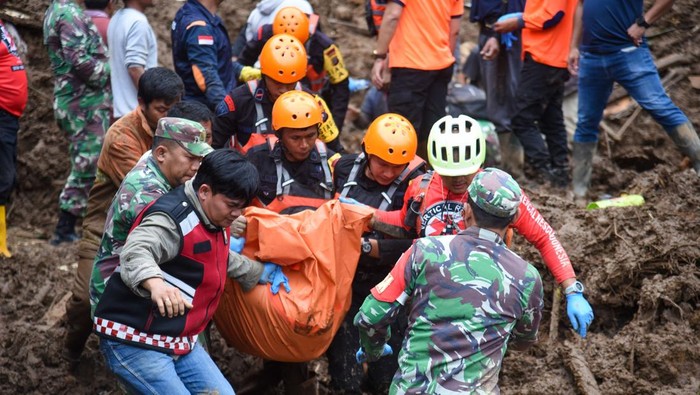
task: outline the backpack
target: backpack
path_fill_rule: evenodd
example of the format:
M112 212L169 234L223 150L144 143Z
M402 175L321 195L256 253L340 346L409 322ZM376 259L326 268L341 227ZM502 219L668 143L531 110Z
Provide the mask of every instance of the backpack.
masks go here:
M382 22L384 12L387 4L387 0L365 0L365 17L370 35L373 36L377 36Z

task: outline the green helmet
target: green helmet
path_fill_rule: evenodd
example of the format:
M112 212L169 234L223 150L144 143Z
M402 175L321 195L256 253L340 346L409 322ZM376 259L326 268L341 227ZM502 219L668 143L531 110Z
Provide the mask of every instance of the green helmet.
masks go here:
M464 115L454 117L447 115L436 122L432 127L429 134L427 147L429 163L440 176L463 176L475 173L481 166L485 160L486 150L485 139L478 121Z

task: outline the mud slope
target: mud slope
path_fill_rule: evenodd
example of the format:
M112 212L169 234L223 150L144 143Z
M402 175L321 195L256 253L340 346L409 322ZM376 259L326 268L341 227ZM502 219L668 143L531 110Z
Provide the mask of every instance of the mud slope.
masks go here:
M556 191L545 189L526 190L557 232L584 284L596 317L586 341L580 339L571 331L563 306L552 337L550 333L553 282L534 248L516 236L516 251L542 269L547 300L540 343L529 352L507 354L501 378L503 394L574 394L596 386L602 394L697 394L700 389L700 182L660 127L643 111L619 141L601 142L595 166L593 191L598 194L640 193L647 201L641 207L588 211L576 207ZM16 0L5 6L29 14L28 20L15 20L30 49L26 61L31 80L30 102L22 123L19 142L19 184L9 209L10 241L15 257L0 264L0 393L57 394L118 393L114 379L107 372L97 349L97 339L92 337L78 370L70 375L58 356L64 330L63 313L77 259L76 246L50 247L46 241L56 220L57 196L68 172L67 143L54 124L52 109L52 81L46 51L41 42L41 20L49 0ZM325 31L337 40L353 77L367 78L371 64L372 39L360 33L364 28L361 0L314 2ZM678 0L671 12L650 33L660 33L650 43L657 59L675 53L687 55L688 61L676 66L691 74L700 75L700 48L696 36L700 10L694 0ZM214 333L213 356L236 389L244 376L260 367L260 361L230 348ZM159 40L161 64L170 68L169 25L180 3L158 0L158 8L148 13ZM683 78L668 90L696 126L700 128L700 94ZM232 37L240 30L254 1L223 1L222 14ZM319 374L322 390L328 387L323 359L313 362L313 369ZM348 146L357 149L362 132L350 129L344 138ZM465 20L462 39L473 40L476 29ZM620 128L627 118L610 121L612 129ZM359 28L330 23L338 18ZM355 94L352 101L359 104L362 94Z

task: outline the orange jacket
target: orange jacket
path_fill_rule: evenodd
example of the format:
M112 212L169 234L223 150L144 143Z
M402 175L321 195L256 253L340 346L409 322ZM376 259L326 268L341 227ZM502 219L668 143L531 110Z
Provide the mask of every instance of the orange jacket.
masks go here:
M569 49L573 28L573 18L577 4L577 0L527 0L523 14L524 28L522 32L522 48L523 54L530 53L533 59L539 63L561 68L566 68Z
M135 166L141 156L152 147L154 134L139 106L135 110L125 115L114 123L107 131L98 162L98 170L108 177L118 188L127 173Z

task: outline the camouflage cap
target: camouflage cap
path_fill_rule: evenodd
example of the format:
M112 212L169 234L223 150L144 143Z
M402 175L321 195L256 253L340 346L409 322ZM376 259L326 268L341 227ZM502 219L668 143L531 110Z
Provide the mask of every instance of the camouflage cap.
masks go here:
M203 157L214 150L206 142L207 132L200 123L181 118L169 117L164 117L159 120L155 133L156 137L168 139L178 142L183 148L191 154L196 156Z
M501 170L494 168L486 168L475 176L468 189L469 196L476 204L479 208L492 215L505 218L513 215L517 212L522 192L517 182L507 173Z

